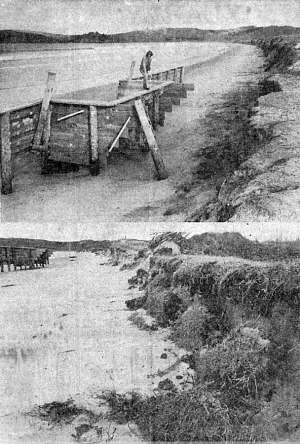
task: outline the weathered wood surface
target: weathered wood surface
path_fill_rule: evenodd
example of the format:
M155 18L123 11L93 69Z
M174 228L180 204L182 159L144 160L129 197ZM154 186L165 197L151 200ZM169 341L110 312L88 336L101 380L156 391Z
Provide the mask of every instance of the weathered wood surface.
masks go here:
M156 140L150 123L147 117L142 101L140 99L135 102L135 107L138 115L151 153L157 172L159 179L165 179L169 176L166 169L159 149Z
M11 145L10 122L10 113L6 112L0 116L0 131L1 153L1 190L2 194L8 194L12 193L12 162Z
M33 142L32 147L33 150L38 147L41 143L41 141L44 129L45 123L47 119L47 115L51 97L53 93L54 89L56 73L49 72L48 75L46 88L45 90L41 108L39 119L36 131Z
M81 106L57 104L52 104L51 125L51 129L49 141L49 159L54 161L72 163L80 165L89 166L91 160L90 155L90 141L89 118L89 108L85 106L84 113L78 114L71 118L59 121L59 118L71 113L77 113L77 111L82 110Z
M142 82L138 79L132 79L133 86L132 93L119 100L99 101L98 98L116 98L118 83L108 85L109 94L105 95L107 86L95 87L57 97L51 99L51 85L48 84L43 102L38 102L23 108L15 108L10 115L10 141L11 159L35 145L37 136L40 132L41 120L43 120L41 138L39 142L39 149L43 154L47 154L47 159L86 166L90 166L99 160L106 169L108 152L111 145L125 122L129 118L125 132L121 134L120 139L126 138L130 147L148 148L148 144L139 118L136 111L135 101L141 99L143 103L145 114L154 130L159 125L164 125L165 117L165 112L172 111L172 104L180 105L180 98L186 97L188 90L194 89L193 85L183 83L183 67L175 67L153 75L151 91L135 90L138 85L142 86ZM53 107L53 113L45 112L51 102ZM11 186L7 186L5 191L2 186L2 192L7 192ZM50 82L54 83L54 75ZM51 132L49 125L51 116ZM131 72L128 77L132 77Z

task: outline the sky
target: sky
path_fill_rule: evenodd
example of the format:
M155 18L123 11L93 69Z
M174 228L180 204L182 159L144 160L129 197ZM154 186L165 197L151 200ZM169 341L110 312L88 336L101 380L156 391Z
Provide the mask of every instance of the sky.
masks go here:
M15 237L43 239L61 241L82 240L86 239L101 240L108 239L110 240L128 238L143 239L148 240L152 238L154 234L169 231L175 231L184 233L188 235L199 234L206 232L238 232L252 240L264 241L273 240L294 240L300 238L300 224L262 223L172 223L159 223L130 223L82 224L62 225L51 223L36 224L28 223L14 223L0 224L0 237Z
M69 34L96 31L103 33L112 33L123 32L136 29L151 29L163 27L195 27L209 29L225 29L251 25L261 26L268 25L285 25L300 26L300 0L0 0L0 29L17 29Z

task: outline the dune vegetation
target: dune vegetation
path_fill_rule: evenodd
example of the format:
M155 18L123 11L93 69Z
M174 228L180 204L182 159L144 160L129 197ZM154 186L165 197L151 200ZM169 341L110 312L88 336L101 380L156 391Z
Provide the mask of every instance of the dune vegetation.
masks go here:
M252 260L242 258L237 254L228 255L228 246L244 242L244 238L237 233L210 234L210 249L206 238L206 254L201 253L198 240L198 251L188 248L189 240L179 233L168 233L155 237L150 243L151 249L150 264L143 292L143 307L161 327L169 327L173 341L188 352L190 364L195 372L192 389L180 390L173 386L169 390L161 391L150 397L143 397L137 394L125 395L110 393L107 397L110 407L110 418L122 423L134 421L145 439L156 441L239 441L254 442L275 439L300 439L300 398L299 394L300 372L300 357L299 353L300 337L299 310L300 266L299 259L287 260L272 258L272 250L269 258ZM174 245L180 246L181 253L175 254L171 251ZM216 242L220 245L217 256L215 246ZM223 255L219 254L222 248L225 244Z

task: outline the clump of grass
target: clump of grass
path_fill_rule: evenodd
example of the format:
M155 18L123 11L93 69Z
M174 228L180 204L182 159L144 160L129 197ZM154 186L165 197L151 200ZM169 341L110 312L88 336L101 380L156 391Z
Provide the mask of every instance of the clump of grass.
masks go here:
M294 63L297 59L297 53L295 47L297 42L289 41L285 41L281 38L272 38L274 39L261 40L257 44L262 50L265 57L266 57L265 66L265 71L284 71Z
M77 406L71 398L63 402L56 402L56 401L38 406L35 406L27 415L39 417L41 419L50 423L71 423L75 417L84 414L88 416L92 421L100 418L90 411L86 409Z
M170 338L181 347L193 352L200 351L203 346L219 340L222 335L217 317L210 313L206 307L202 305L192 305L183 313L173 326L173 331Z
M145 306L149 314L155 318L160 326L166 327L173 323L184 310L183 302L178 296L175 292L168 290L159 290L161 291L156 291L149 294Z
M234 304L243 306L245 310L253 311L264 316L270 315L272 309L277 302L285 302L296 311L300 304L299 296L300 280L299 274L300 268L298 263L287 264L285 263L270 263L241 261L229 258L222 261L211 258L199 258L189 261L181 265L174 274L173 281L173 286L187 286L192 294L201 293L208 307L212 310L210 303L215 304L216 308L223 305L228 301Z
M216 390L222 390L224 398L226 398L227 403L241 403L246 396L255 399L262 393L266 386L269 378L268 371L269 362L266 351L259 341L255 338L244 336L238 333L230 335L221 342L210 349L203 355L199 356L196 360L196 366L197 376L200 381L209 385Z
M128 319L141 330L152 331L154 331L158 329L158 327L157 323L153 320L146 318L140 313L135 312L130 315Z
M144 398L136 394L132 394L128 400L128 395L119 395L112 393L107 399L111 409L110 419L122 422L134 421L138 426L141 433L144 438L152 441L172 441L176 442L191 441L207 441L225 439L230 433L230 427L227 409L221 405L219 400L213 394L208 392L198 386L196 390L178 393L178 392Z

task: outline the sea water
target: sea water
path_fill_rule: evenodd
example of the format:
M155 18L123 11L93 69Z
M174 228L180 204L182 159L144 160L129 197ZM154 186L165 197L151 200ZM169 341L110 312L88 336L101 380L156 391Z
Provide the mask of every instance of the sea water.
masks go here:
M44 44L0 45L0 108L8 108L32 102L42 97L47 77L47 71L56 72L56 93L63 93L119 80L127 77L131 61L136 60L134 75L138 74L139 67L141 58L147 50L151 49L154 54L152 65L152 72L182 65L188 65L199 62L204 62L226 51L230 44L215 42L146 42L144 43L102 44Z

